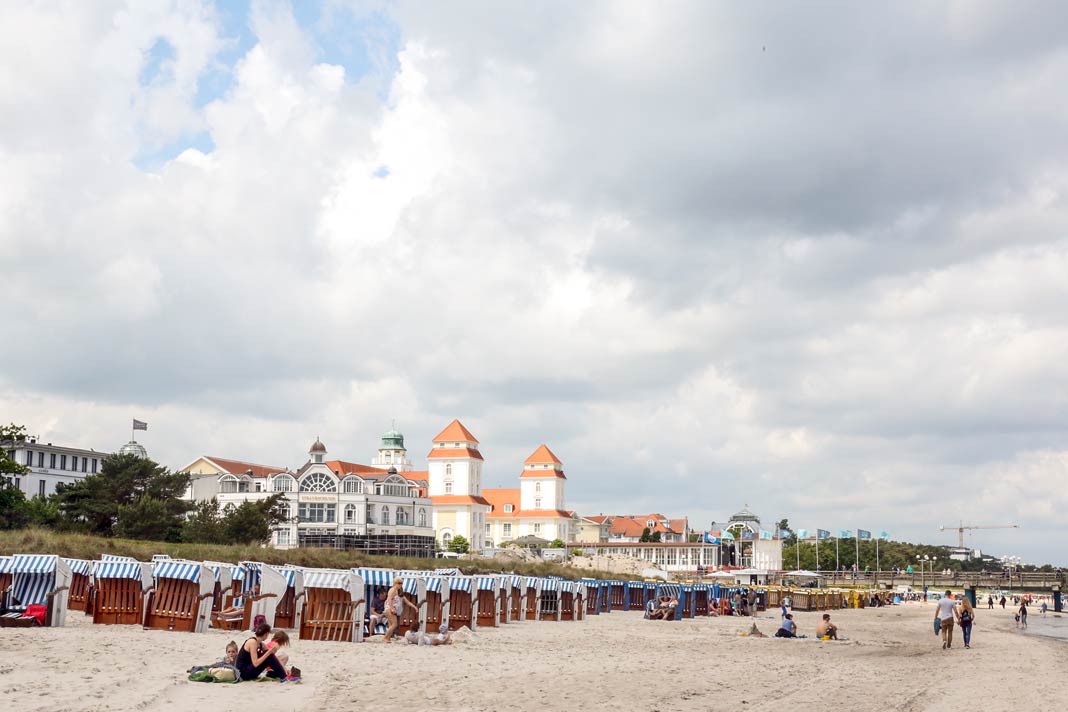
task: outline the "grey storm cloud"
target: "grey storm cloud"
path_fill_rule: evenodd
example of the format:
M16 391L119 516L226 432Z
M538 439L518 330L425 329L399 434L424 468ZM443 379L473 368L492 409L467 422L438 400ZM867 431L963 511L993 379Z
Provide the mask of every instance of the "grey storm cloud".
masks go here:
M772 7L704 2L650 3L332 3L312 32L283 4L253 1L242 45L208 2L163 10L94 4L70 10L16 3L0 11L0 180L0 288L10 346L0 356L0 414L54 440L107 447L131 415L151 420L150 450L172 467L205 453L295 465L316 434L347 460L366 460L394 417L417 463L437 430L458 416L483 440L488 482L508 486L537 444L547 441L568 468L568 506L583 512L658 511L704 526L748 504L762 516L810 527L887 529L901 538L938 541L941 518L1019 519L1018 534L974 537L985 549L1068 563L1044 535L1068 502L1060 493L1035 502L1021 488L1060 480L1067 471L1068 227L1062 4L780 3ZM176 52L150 86L141 80L152 46L163 36ZM388 25L358 32L330 26L353 16ZM371 56L364 75L329 58ZM949 482L964 484L971 496L944 501Z

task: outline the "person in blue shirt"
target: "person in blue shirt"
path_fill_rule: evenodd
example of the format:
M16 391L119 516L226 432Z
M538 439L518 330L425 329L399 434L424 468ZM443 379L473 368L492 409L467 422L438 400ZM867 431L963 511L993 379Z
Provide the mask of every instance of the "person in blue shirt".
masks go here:
M792 614L787 613L784 618L778 631L776 632L775 637L786 638L796 638L796 624L793 620Z

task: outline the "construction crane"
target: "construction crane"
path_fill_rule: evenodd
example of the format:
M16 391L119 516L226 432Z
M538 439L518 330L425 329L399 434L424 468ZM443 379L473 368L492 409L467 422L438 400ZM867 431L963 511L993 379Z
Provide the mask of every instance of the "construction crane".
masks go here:
M959 539L958 548L964 548L964 534L965 530L994 529L1019 528L1019 525L1014 524L1004 525L963 525L962 520L958 527L946 526L940 526L939 531L953 530L957 531Z

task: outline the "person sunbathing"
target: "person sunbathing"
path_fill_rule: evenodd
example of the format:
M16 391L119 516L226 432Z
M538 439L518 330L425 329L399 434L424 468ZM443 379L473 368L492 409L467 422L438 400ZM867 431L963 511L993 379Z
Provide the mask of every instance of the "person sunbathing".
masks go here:
M243 617L244 611L243 603L241 607L232 605L220 611L217 615L218 618L229 620L239 620ZM251 596L257 596L260 592L260 585L256 584L253 588Z
M421 626L419 621L414 621L410 626L408 631L404 634L403 638L406 643L414 645L428 645L432 646L452 644L451 633L449 632L447 623L442 623L439 629L439 633L433 636L421 633Z
M675 616L675 611L678 605L678 600L674 596L666 595L659 596L657 606L655 610L651 612L650 619L657 620L673 620Z

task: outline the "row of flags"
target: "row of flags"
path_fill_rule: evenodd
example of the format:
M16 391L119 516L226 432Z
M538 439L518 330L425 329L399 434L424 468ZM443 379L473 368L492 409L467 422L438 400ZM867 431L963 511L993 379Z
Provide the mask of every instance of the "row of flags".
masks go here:
M815 535L810 535L809 529L798 529L795 534L799 540L805 540L812 539L821 540L833 538L842 539L850 539L854 538L853 530L838 530L837 537L832 537L832 531L817 528ZM775 538L772 532L761 529L757 533L743 529L739 534L738 539L743 541L762 540L771 540ZM703 543L714 544L719 544L725 541L734 541L736 537L730 532L725 530L716 536L710 531L704 531ZM857 529L855 537L859 540L871 540L873 536L870 530ZM886 541L890 539L889 531L881 530L876 538ZM786 539L792 536L790 530L779 530L779 538Z

